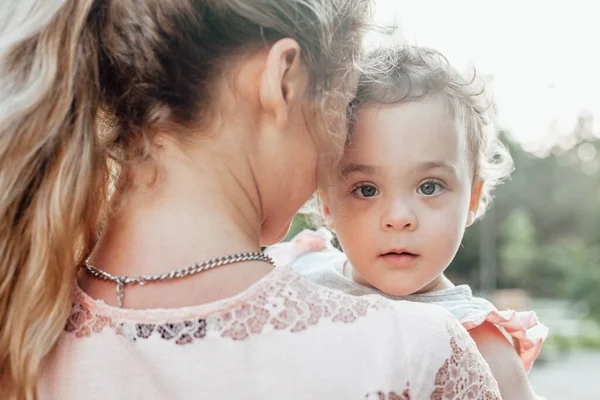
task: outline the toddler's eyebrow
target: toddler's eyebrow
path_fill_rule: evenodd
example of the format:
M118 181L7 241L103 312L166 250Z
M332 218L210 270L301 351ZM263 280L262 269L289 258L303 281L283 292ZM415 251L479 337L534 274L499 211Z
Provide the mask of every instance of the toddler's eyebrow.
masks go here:
M452 165L446 162L442 161L429 161L431 162L426 162L419 165L417 169L422 172L427 172L434 169L441 169L446 170L446 172L453 175L457 175L456 168Z
M353 173L357 172L369 175L373 175L380 171L378 167L372 165L351 163L346 165L342 168L341 173L342 177L346 177Z

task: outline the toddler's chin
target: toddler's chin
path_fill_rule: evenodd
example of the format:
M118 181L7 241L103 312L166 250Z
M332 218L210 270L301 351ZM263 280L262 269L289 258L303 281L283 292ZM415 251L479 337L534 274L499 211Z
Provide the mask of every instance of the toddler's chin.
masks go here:
M416 293L418 289L412 287L408 287L400 285L386 285L382 283L377 285L370 285L378 290L388 295L393 296L405 296L410 295Z
M394 296L407 296L415 293L417 291L415 290L411 288L412 289L401 289L385 291L384 292L389 295Z

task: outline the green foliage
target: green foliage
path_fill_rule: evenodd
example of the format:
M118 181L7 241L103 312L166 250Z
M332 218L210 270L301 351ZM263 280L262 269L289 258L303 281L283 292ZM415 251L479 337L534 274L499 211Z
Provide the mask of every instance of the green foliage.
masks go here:
M498 287L517 287L525 289L533 296L570 299L587 306L591 317L600 321L600 206L600 173L587 174L582 171L582 163L577 153L577 146L569 150L559 150L544 158L535 157L525 152L515 144L511 142L510 149L516 165L516 170L511 180L498 188L494 206L497 236ZM464 242L465 249L471 246L476 254L479 246L467 236ZM593 143L597 148L600 143L597 139Z
M600 245L588 246L590 247L578 246L571 246L560 264L560 267L568 265L566 277L562 285L564 294L571 299L586 305L588 309L589 316L600 324Z
M546 351L549 349L555 349L561 351L567 351L575 349L600 349L600 338L593 337L589 337L550 335L544 343L544 347L542 351Z
M509 215L500 225L500 236L504 244L499 252L500 262L503 268L502 272L504 276L512 281L521 281L526 280L531 273L531 270L535 268L535 263L537 255L536 249L535 228L532 220L529 214L522 209L518 208Z

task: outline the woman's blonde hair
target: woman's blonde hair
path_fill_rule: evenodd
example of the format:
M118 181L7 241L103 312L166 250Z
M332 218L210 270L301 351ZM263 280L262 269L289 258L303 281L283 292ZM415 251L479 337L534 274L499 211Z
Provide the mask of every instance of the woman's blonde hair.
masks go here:
M483 180L482 195L477 217L482 216L491 202L493 190L513 172L513 161L507 149L499 139L496 133L489 129L489 101L485 96L485 83L474 74L471 79L467 79L439 52L430 48L405 45L378 48L367 56L367 65L359 79L357 93L348 110L349 118L356 118L356 111L362 107L417 101L426 97L441 95L446 101L453 118L467 134L467 150L473 162L474 177Z
M0 398L36 399L36 384L41 362L54 345L64 327L71 304L71 293L77 267L92 249L98 233L98 225L106 211L110 175L109 164L122 165L129 160L147 158L152 133L160 126L188 128L208 118L215 100L211 86L226 70L227 62L243 52L251 52L286 36L298 41L311 78L309 93L315 137L343 145L345 137L345 108L349 95L355 60L361 45L362 32L370 17L370 0L172 0L21 0L2 6L0 23Z

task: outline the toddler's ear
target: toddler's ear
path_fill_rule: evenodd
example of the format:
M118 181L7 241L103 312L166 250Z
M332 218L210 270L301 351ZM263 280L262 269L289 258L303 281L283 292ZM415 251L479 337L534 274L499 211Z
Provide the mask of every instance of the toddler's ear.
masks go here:
M466 224L467 227L471 226L475 220L476 214L474 212L470 211L469 211Z
M474 223L479 209L483 193L483 187L484 181L479 178L474 182L471 192L470 200L469 205L469 211L467 219L467 224L466 222L467 227Z

